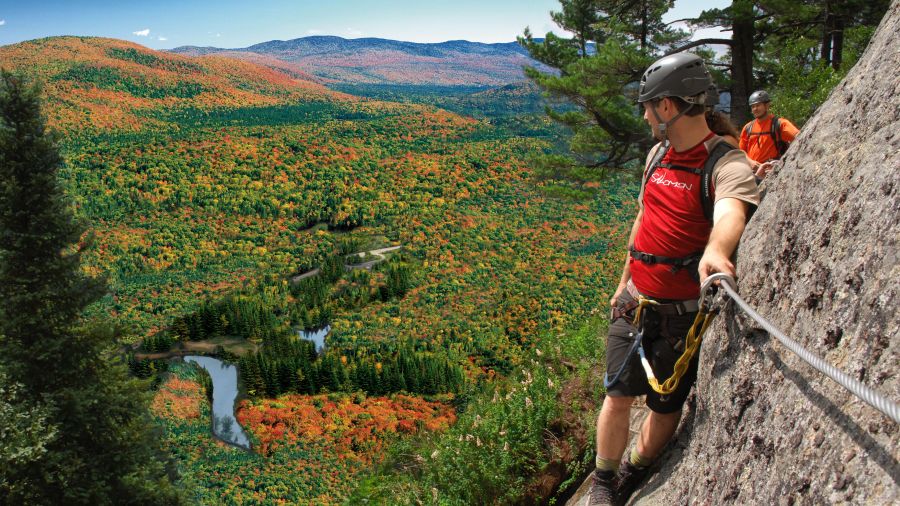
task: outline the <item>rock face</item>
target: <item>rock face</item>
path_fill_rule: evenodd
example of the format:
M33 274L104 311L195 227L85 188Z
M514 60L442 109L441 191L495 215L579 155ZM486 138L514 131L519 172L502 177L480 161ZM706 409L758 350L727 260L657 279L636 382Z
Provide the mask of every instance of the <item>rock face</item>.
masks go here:
M790 148L782 168L768 182L768 194L745 231L738 258L739 291L748 303L806 348L895 401L900 401L900 247L900 38L900 1L894 1L862 59L830 96ZM673 446L656 474L634 498L637 504L900 504L899 426L808 365L730 306L704 340L695 401Z

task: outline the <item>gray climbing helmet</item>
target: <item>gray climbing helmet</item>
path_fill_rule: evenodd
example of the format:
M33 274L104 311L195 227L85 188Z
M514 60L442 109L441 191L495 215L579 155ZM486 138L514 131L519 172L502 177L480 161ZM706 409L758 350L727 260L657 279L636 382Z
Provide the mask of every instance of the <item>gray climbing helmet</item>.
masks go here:
M767 103L771 101L771 100L768 94L765 90L758 90L752 94L749 98L749 105L753 105L759 103Z
M719 93L715 84L710 84L709 88L707 89L706 94L705 106L710 108L714 107L720 103Z
M678 97L691 104L703 104L706 96L701 96L709 87L712 83L711 77L703 61L699 56L689 53L677 53L658 60L650 65L641 78L638 102L642 103L655 99L667 97Z

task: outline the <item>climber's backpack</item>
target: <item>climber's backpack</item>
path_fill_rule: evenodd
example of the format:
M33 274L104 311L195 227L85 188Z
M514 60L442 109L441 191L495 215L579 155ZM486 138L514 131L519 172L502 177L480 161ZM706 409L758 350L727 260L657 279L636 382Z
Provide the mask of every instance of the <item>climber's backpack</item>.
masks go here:
M686 171L700 176L701 182L699 186L701 204L705 218L709 221L712 227L714 200L712 178L712 174L720 159L728 153L738 148L722 140L714 146L702 168L694 168L669 164L662 165L662 162L669 148L668 143L658 148L644 176L644 188L654 172L660 167L669 169ZM702 251L685 257L677 258L654 255L637 250L632 246L629 250L631 256L636 259L648 264L662 263L672 265L673 272L683 268L694 267L691 271L695 277L700 276L696 268L702 255Z
M714 201L712 179L712 174L720 159L729 152L738 148L723 140L714 146L702 168L696 168L667 164L663 166L662 162L669 148L668 143L660 147L656 152L644 176L644 187L655 171L660 167L669 169L686 171L700 176L701 181L700 188L700 198L704 215L712 224Z

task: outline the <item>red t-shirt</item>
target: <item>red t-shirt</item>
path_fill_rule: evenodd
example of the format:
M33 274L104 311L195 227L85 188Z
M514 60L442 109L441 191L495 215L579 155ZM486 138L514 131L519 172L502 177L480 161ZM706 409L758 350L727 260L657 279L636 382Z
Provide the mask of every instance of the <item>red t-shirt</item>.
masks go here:
M659 167L645 184L643 191L643 215L634 243L635 249L649 254L674 258L686 257L696 253L702 253L711 233L711 222L704 216L700 194L701 177L688 171ZM686 267L673 271L673 266L668 264L649 264L630 258L630 270L632 279L639 292L650 297L665 299L687 300L699 298L699 284ZM674 165L693 168L702 168L709 154L705 144L714 134L710 134L704 141L682 153L670 148L662 160L662 165Z

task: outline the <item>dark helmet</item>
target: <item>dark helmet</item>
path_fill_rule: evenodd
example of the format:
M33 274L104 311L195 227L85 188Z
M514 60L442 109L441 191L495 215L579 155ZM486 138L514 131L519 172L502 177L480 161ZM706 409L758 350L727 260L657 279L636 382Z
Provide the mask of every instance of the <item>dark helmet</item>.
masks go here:
M714 107L719 104L720 100L719 93L716 85L711 83L708 89L707 88L706 94L705 107Z
M700 95L706 92L712 82L711 77L703 61L699 56L689 53L677 53L658 60L651 65L645 72L641 80L638 102L643 103L654 99L668 97L678 97L692 104L702 104L704 100Z
M758 90L752 94L749 98L749 105L753 105L759 103L767 103L771 101L771 100L768 94L765 90Z

